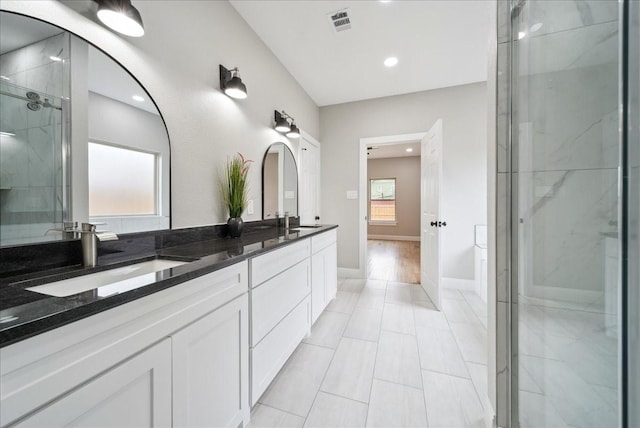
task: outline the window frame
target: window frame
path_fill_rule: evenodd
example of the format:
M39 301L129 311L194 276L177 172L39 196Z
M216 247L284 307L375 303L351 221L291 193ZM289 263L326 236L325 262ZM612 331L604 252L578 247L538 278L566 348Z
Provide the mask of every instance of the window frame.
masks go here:
M93 215L89 212L89 217L98 219L103 218L125 218L158 217L162 216L162 155L161 153L130 146L110 142L94 138L90 138L87 142L87 157L88 159L89 144L95 144L125 150L152 155L154 158L154 190L154 212L145 214L107 214ZM87 190L90 195L90 183L87 183Z
M375 226L396 226L398 221L397 202L397 177L381 177L377 178L369 178L367 212L368 210L368 224ZM389 201L392 200L394 203L394 220L376 220L372 219L371 209L373 201ZM372 185L374 181L382 181L385 180L392 180L393 182L394 195L393 199L376 199L372 199L371 195Z

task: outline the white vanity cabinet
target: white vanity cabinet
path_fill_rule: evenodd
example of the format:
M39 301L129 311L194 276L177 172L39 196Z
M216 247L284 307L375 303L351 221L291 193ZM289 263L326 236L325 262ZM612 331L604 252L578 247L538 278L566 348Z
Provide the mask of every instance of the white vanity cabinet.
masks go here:
M171 342L168 338L159 343L101 374L39 411L14 425L21 428L63 427L128 427L135 428L171 427Z
M312 305L312 323L314 323L332 299L336 298L337 288L337 235L336 228L318 235L311 237L312 259L312 293L311 297Z
M311 273L310 258L310 239L305 239L300 241L251 259L250 264L251 290L251 404L254 405L303 338L310 331L310 277Z
M69 426L154 427L233 426L246 425L249 419L248 372L248 263L244 261L233 265L0 349L0 426Z
M243 295L171 336L173 352L172 364L173 386L173 427L235 427L242 426L248 404L248 349L247 345L248 319L247 295Z

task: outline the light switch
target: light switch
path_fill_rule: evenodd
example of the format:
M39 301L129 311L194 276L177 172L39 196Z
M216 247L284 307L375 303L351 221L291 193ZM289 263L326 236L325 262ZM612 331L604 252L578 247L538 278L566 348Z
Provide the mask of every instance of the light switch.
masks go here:
M247 206L247 214L252 215L250 214L254 214L254 202L253 200L249 200Z
M354 190L351 190L346 192L346 198L349 200L353 200L358 199L358 191Z

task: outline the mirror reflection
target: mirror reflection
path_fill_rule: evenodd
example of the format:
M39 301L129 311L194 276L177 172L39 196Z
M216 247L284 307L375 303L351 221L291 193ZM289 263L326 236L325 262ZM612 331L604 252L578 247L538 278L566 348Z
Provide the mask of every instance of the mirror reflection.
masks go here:
M78 37L55 26L25 16L0 11L0 245L4 246L63 239L66 235L61 232L64 222L87 221L103 223L102 228L118 233L165 229L170 227L169 210L169 140L163 120L149 95L127 71L101 51Z
M263 219L267 219L276 218L278 213L282 217L286 211L290 216L294 217L298 216L298 178L297 169L294 157L288 146L283 143L274 143L268 148L263 159L263 165L262 169L263 175Z

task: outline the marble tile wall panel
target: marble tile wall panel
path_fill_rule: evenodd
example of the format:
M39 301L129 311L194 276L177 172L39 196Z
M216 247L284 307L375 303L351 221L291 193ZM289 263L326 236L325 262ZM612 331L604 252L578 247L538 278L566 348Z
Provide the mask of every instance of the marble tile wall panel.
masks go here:
M509 42L510 20L510 13L511 5L510 7L511 0L497 0L497 37L498 43Z
M42 126L28 129L28 161L29 187L52 186L55 181L54 177L57 167L54 162L56 155L55 153L57 149L54 138L55 127L49 126Z
M520 213L521 228L528 228L532 242L522 243L519 263L527 265L531 268L531 281L533 286L557 287L602 292L604 288L604 237L601 233L611 230L610 222L617 221L617 169L598 169L596 170L583 170L525 173L520 174L520 187L529 187L528 193L532 196L530 211Z
M508 290L509 281L508 280L508 240L509 236L507 235L509 216L509 211L508 204L510 200L508 193L508 189L509 173L497 173L497 180L496 207L496 289L497 301L506 303L509 295Z
M497 426L502 427L510 426L508 419L508 409L510 397L508 392L511 379L511 375L509 369L509 361L511 357L508 344L510 340L511 328L511 323L508 314L509 303L498 302L496 308L496 386L496 418ZM518 307L515 303L512 307Z
M510 62L511 60L509 43L500 43L497 48L497 56L496 109L496 140L497 172L506 172L510 171L509 158L509 152L508 148L510 139L510 89Z
M527 5L523 10L522 21L528 24L527 28L519 28L535 38L552 33L564 32L568 30L591 26L618 20L618 5L616 1L600 0L567 0L565 1L542 1ZM533 32L531 26L539 23L543 25Z
M617 127L611 125L617 123L617 65L604 65L530 76L521 79L520 91L519 118L521 130L518 146L520 170L529 171L536 171L605 168L615 168L618 164L618 138ZM525 125L531 128L528 132L524 132Z
M27 129L28 110L26 107L26 103L18 99L12 98L8 96L2 96L2 102L0 102L0 129L5 132L9 132L16 133L17 131ZM2 91L12 93L17 91L12 91L9 85L2 84L1 87ZM3 137L3 146L7 137Z

